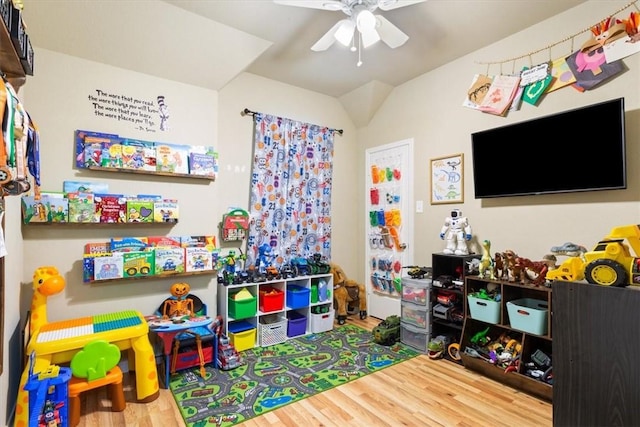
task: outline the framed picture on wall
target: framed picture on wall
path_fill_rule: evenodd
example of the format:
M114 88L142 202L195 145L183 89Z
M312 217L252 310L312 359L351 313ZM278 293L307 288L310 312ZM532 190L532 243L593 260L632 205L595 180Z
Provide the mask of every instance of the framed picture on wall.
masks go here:
M431 204L443 204L460 203L464 202L464 168L463 153L459 153L443 157L434 158L430 160L431 188Z

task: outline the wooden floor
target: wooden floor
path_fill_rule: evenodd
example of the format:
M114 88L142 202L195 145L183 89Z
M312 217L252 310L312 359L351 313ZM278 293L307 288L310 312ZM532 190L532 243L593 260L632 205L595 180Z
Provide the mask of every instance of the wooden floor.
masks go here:
M552 426L552 404L505 386L445 360L433 360L423 355L401 363L255 418L238 425L244 427L271 427L324 426L328 427L361 426L371 427L386 426L454 426L467 427L500 426L537 427ZM128 374L124 374L127 406L124 412L110 412L110 403L103 389L82 394L82 415L79 426L140 426L182 427L186 425L169 390L161 389L159 399L147 404L135 403L135 393ZM371 317L363 321L351 315L348 322L370 329L377 325L379 319Z

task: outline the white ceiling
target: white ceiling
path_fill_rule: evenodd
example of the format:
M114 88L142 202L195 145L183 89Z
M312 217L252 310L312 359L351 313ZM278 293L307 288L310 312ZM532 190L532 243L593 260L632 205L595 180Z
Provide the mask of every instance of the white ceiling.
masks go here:
M356 124L366 124L368 117L357 117L358 105L349 111L349 93L366 85L373 89L375 102L381 102L392 88L464 55L470 53L579 4L586 0L432 0L380 13L410 37L405 44L393 50L380 41L364 51L361 68L356 66L357 54L337 43L324 52L313 52L309 48L339 20L347 17L343 13L306 8L278 5L269 0L63 0L50 1L24 0L24 18L31 41L34 46L123 68L214 90L220 90L239 73L247 72L341 99ZM40 72L36 55L34 74ZM375 96L376 91L384 95L381 99ZM376 109L368 108L372 115Z

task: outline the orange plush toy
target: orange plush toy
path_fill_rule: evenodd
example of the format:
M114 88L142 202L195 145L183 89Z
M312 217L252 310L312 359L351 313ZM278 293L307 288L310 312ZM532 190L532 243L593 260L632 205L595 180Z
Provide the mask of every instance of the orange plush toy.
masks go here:
M348 311L351 315L356 313L356 305L358 306L360 319L365 319L367 316L366 290L364 285L348 278L341 267L335 263L331 263L331 272L333 275L334 299L334 304L337 308L337 316L338 324L342 325L346 322Z

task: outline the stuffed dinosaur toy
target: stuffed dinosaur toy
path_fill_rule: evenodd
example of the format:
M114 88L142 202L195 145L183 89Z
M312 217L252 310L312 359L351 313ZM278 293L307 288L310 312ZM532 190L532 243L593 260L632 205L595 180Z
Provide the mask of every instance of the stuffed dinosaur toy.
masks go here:
M336 314L339 326L345 324L347 318L347 314L356 314L356 306L359 310L359 315L361 320L367 318L367 310L366 291L364 285L348 278L341 267L334 263L330 263L330 270L333 276L334 298L334 304L337 308Z

